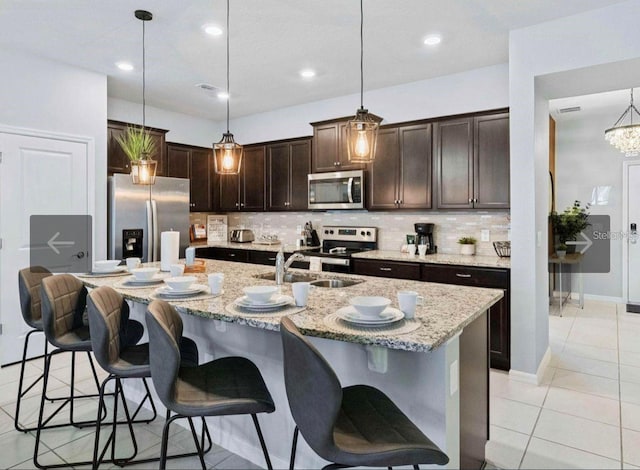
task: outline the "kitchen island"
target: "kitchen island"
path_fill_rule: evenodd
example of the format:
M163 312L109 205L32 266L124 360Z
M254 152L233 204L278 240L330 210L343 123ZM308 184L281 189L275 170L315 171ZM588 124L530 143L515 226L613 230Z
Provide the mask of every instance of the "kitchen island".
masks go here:
M312 289L307 308L290 316L295 323L329 361L344 386L365 383L379 388L389 395L398 405L450 458L449 468L479 468L484 460L484 445L488 437L488 372L487 309L502 297L503 291L422 282L359 276L333 276L329 273L317 273L321 278L340 277L364 282L343 288L329 289L320 287ZM202 300L174 302L184 321L184 334L198 342L201 361L232 355L244 356L254 361L262 373L275 401L277 412L260 418L264 428L266 442L276 467L287 467L294 424L288 408L282 368L282 350L278 330L281 313L238 315L226 307L242 294L242 287L274 282L256 277L274 271L268 267L223 261L206 261L207 272L225 272L224 290L221 296ZM396 292L404 289L416 290L425 297L424 305L417 309L418 329L402 334L370 334L333 328L324 318L347 304L349 298L356 295L383 295L395 300ZM213 439L216 443L260 465L264 462L250 421L240 417L210 418ZM114 287L132 303L132 317L143 319L145 305L154 289L127 289ZM324 464L306 444L300 443L296 463L299 468L319 468ZM82 279L88 286L117 285L122 277ZM142 398L141 388L132 382L127 389L127 396L134 400ZM283 294L291 294L291 286L286 283L282 288ZM199 282L206 284L206 275L198 274Z

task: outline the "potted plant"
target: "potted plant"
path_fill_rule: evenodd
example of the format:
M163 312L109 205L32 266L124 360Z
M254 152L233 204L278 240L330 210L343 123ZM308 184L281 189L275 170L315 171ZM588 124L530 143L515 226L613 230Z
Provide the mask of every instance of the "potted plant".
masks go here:
M475 255L475 244L477 240L473 237L462 237L458 239L458 244L460 244L460 254L465 255Z
M567 245L566 245L562 243L556 246L556 253L557 257L561 259L565 258L567 251Z
M576 241L578 235L589 226L588 217L589 204L582 208L580 201L576 200L573 205L566 208L561 214L554 211L550 213L550 219L554 234L559 244L568 245L567 252L575 252L575 244L567 243L567 241Z
M131 175L134 184L153 184L155 179L156 167L157 162L152 159L155 149L155 144L148 130L143 127L137 126L129 126L123 135L116 136L116 140L131 162Z

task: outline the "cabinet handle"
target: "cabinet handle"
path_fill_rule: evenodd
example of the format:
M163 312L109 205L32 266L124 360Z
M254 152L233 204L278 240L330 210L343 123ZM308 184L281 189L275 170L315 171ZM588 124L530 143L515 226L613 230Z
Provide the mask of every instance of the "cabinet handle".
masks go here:
M401 198L399 201L399 204L403 204L403 200Z
M466 274L456 273L456 276L462 278L471 278L471 274Z
M229 253L228 256L230 257L234 257L237 255L233 253Z
M240 206L243 207L246 205L243 203L241 203Z
M274 257L270 257L269 256L268 261L274 261L277 259Z
M473 202L476 203L478 202L478 199L476 198L474 198Z
M239 207L239 203L237 201L235 204L236 207Z
M336 162L337 166L341 166L341 162L337 162L337 164Z
M473 199L471 198L469 198L468 201L469 203L473 203Z
M392 268L386 267L380 267L379 270L382 271L392 271Z

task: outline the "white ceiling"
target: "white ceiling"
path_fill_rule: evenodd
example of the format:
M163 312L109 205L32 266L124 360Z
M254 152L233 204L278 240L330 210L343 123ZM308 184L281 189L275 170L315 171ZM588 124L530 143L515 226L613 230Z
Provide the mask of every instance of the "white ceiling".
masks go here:
M226 3L222 0L0 0L0 47L16 49L107 75L109 96L141 103L141 22L133 16L134 9L148 9L155 17L146 25L147 65L147 105L214 120L224 119L226 107L215 95L196 88L195 84L205 82L221 88L225 88L225 36L211 37L202 32L201 25L214 22L224 28ZM353 0L231 0L231 112L233 117L359 92L359 1ZM365 89L373 89L440 76L508 61L508 31L620 2L613 0L365 0ZM434 48L423 46L423 37L433 33L442 34L443 42ZM120 60L132 61L137 68L132 72L122 72L113 65ZM317 70L317 76L310 80L302 80L297 73L306 66Z

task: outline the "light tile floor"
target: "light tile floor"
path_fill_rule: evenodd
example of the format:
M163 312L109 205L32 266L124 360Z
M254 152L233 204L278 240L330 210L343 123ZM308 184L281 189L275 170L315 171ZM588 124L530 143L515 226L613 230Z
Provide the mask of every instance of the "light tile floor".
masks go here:
M21 433L14 429L15 402L20 369L18 365L0 368L0 468L34 469L33 456L35 432ZM42 431L39 461L44 464L62 464L92 459L94 434L94 428L79 429L70 427ZM160 443L164 420L160 415L155 421L148 425L136 425L136 437L138 444L138 458L160 456ZM204 458L208 468L223 469L256 469L260 467L216 445ZM68 393L70 378L70 353L62 353L52 360L52 379L48 388L51 397ZM22 401L20 415L22 424L33 426L37 421L41 389L41 381ZM190 432L180 426L173 425L169 441L169 454L195 451ZM91 377L86 354L78 355L79 370L83 370L76 382L76 390L83 393L95 393L95 383ZM74 412L75 419L95 419L97 410L97 399L83 399ZM166 468L201 468L197 457L169 460ZM118 433L118 455L125 455L132 449L129 436L124 427ZM41 373L43 365L41 360L32 360L27 365L25 375L32 379ZM128 466L125 468L158 468L157 462ZM101 468L120 468L106 462ZM104 432L101 442L105 443L108 430ZM105 377L104 373L97 367L101 379ZM60 418L68 418L68 411Z
M558 316L557 308L552 308L549 320L550 347L552 352L551 363L541 384L535 385L515 380L506 373L492 370L490 379L491 391L490 440L487 446L487 461L493 467L508 469L567 469L571 468L604 469L640 468L640 315L627 313L624 305L607 302L587 301L583 310L573 305L563 308L563 317Z

